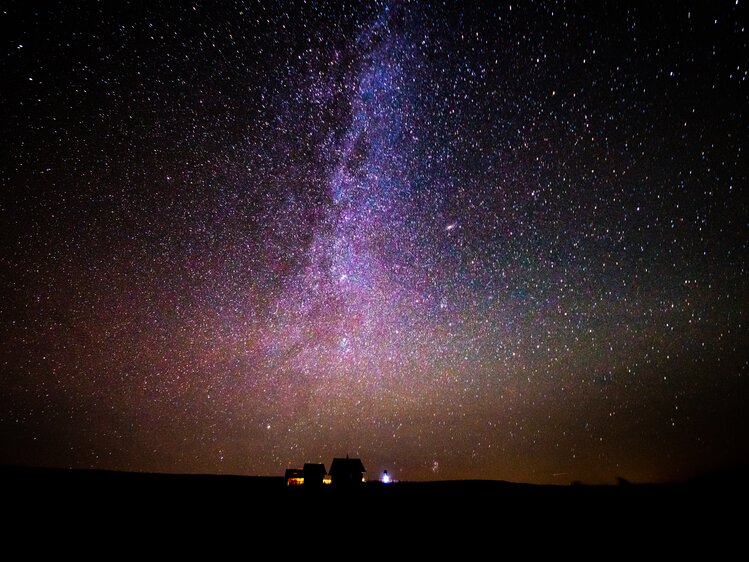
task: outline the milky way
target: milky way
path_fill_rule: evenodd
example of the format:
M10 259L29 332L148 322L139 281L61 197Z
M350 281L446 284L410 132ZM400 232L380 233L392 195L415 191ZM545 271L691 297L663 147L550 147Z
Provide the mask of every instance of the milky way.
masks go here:
M0 339L0 462L129 470L280 475L285 468L347 455L361 457L372 479L386 469L398 480L485 478L554 483L677 479L749 462L747 319L747 21L744 2L664 3L649 7L612 3L329 3L227 2L218 7L121 2L116 6L31 7L17 2L2 10L3 139Z

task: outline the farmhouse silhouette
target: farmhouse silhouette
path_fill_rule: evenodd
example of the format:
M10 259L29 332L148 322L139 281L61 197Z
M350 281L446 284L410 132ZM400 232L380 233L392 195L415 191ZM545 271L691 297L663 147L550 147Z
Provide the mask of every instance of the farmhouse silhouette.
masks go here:
M316 488L328 485L338 488L349 488L361 485L365 480L366 469L360 459L347 457L343 458L334 458L330 466L330 472L326 471L324 463L307 463L301 468L288 468L285 472L286 486L304 486L310 488Z

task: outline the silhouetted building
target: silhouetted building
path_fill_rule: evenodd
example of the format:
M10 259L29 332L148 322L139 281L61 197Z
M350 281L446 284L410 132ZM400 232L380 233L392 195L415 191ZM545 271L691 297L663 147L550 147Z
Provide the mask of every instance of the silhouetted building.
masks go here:
M288 468L285 472L285 477L287 485L288 486L300 485L304 484L304 471L301 469L292 468Z
M293 486L304 485L308 487L320 487L324 484L330 484L330 478L325 468L324 464L310 463L306 463L302 469L294 468L288 468L285 472L285 477L287 486Z
M330 470L331 481L334 486L345 487L359 485L364 481L364 474L366 471L360 459L351 459L347 457L345 458L334 458Z
M327 474L324 464L310 463L305 463L303 470L304 485L308 487L321 487Z

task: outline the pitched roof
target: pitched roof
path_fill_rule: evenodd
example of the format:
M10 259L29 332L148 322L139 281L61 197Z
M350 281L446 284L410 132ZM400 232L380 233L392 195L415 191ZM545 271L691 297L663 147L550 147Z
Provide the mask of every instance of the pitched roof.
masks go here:
M304 473L309 475L316 474L323 476L327 474L324 464L320 463L305 463L303 469Z
M330 473L339 472L367 472L361 460L357 458L347 458L334 458L330 469Z

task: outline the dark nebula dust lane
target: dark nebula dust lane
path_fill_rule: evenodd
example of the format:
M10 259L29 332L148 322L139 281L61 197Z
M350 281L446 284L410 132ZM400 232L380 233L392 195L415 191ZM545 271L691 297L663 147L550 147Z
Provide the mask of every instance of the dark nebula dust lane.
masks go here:
M550 483L672 480L749 463L747 291L747 146L749 59L746 5L739 2L614 3L234 2L217 5L122 2L112 6L9 2L0 12L5 33L0 54L2 136L0 222L0 463L148 471L281 475L285 468L347 455L361 457L371 479L386 470L397 480L478 478Z

